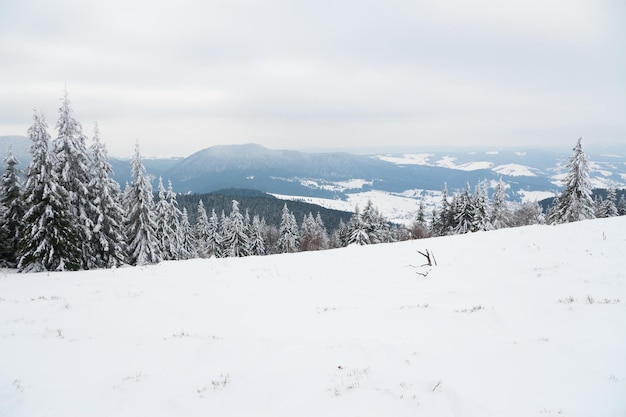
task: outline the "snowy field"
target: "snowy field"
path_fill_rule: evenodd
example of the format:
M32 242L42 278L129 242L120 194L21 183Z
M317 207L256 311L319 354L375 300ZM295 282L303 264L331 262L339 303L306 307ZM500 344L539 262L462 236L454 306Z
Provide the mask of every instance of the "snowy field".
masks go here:
M150 267L70 273L30 274L0 273L0 416L419 416L626 416L626 216L556 226L537 226L391 244L288 255L167 262ZM416 252L428 249L436 256L437 266L419 267L426 259Z

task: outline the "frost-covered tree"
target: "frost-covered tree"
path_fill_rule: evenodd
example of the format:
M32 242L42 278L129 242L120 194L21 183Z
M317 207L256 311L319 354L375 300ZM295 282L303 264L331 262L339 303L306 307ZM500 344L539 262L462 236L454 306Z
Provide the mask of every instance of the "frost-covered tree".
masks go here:
M617 204L617 209L619 217L620 216L626 215L626 199L625 194L622 194Z
M158 186L158 200L155 209L156 234L163 260L177 260L177 238L175 229L179 222L176 211L171 205L170 201L166 197L166 191L161 177L159 177Z
M162 260L162 256L156 231L157 227L155 220L154 205L154 200L152 192L152 186L148 177L141 159L139 144L137 143L135 147L135 152L131 164L133 180L129 186L129 191L127 195L127 202L129 205L127 209L128 216L127 221L127 239L129 246L129 259L131 264L138 266L157 263Z
M363 219L358 206L357 206L354 213L346 226L347 232L346 234L347 240L344 245L349 245L353 244L364 245L370 244L370 237L367 230L367 226Z
M430 237L431 233L430 234L426 213L426 209L424 201L420 199L418 210L416 214L415 218L411 226L409 238L414 239L420 239Z
M258 215L254 215L252 221L251 227L250 242L250 255L266 255L265 242L263 237L264 233L264 221L260 220Z
M90 266L109 268L117 267L127 262L127 250L124 226L125 216L119 184L111 178L113 171L109 162L107 150L105 144L100 141L99 131L96 124L93 142L90 148L91 154L90 180L88 188L90 200L96 214L92 231L92 237L93 258Z
M342 247L347 245L348 239L348 228L341 218L337 227L332 233L330 239L330 246L333 248L337 248Z
M98 266L92 239L93 230L99 214L90 199L89 191L90 175L90 162L81 125L74 117L66 90L59 112L59 116L56 126L59 135L53 142L54 168L59 184L65 188L69 194L68 206L72 216L72 227L77 228L79 239L77 243L81 248L82 255L81 268L86 269Z
M0 265L13 268L17 266L17 255L18 243L23 231L23 225L24 207L22 197L22 187L17 166L19 163L18 159L13 155L12 149L9 145L5 160L5 172L0 178Z
M214 209L212 207L211 214L208 219L208 235L207 242L208 254L213 257L220 258L223 256L222 247L223 236L220 221ZM228 223L225 218L224 212L222 215L223 219L222 224L227 225Z
M443 236L451 233L453 226L455 213L453 212L449 199L447 186L444 182L444 187L442 191L440 207L438 211L433 213L432 230L432 234L435 236Z
M605 212L604 200L601 195L596 195L594 199L594 203L593 207L594 211L594 216L597 218L602 218L606 217Z
M170 240L171 246L170 250L173 259L177 260L180 259L188 259L188 255L183 247L183 239L181 235L181 231L182 211L179 209L176 194L173 190L172 182L168 180L168 187L166 197L168 204L168 208L169 210L166 215L170 222L173 233L173 235Z
M206 210L203 201L200 199L198 203L195 230L195 237L197 244L197 253L200 258L207 258L212 255L209 246L209 241L212 235Z
M391 234L389 230L388 223L384 217L374 205L371 200L368 200L361 214L361 219L364 225L370 243L374 244L392 241Z
M189 221L188 213L186 208L183 208L181 216L180 227L178 231L178 239L181 245L179 256L180 260L191 259L197 257L197 242L195 238L195 234L193 229Z
M279 231L278 248L281 253L293 253L299 251L299 232L296 220L294 216L290 211L285 202L282 212L281 221Z
M317 217L313 217L312 213L309 212L303 219L300 230L300 251L307 251L322 250L328 248L328 235L318 211Z
M28 167L23 191L25 212L23 220L25 229L18 245L18 269L22 272L77 270L81 267L82 249L79 245L79 236L78 229L72 224L74 218L70 210L70 197L68 191L58 181L57 175L53 169L53 162L49 149L50 136L47 131L47 125L43 117L35 113L33 119L33 124L28 131L31 142L30 151L32 158Z
M607 198L604 203L604 217L613 217L618 215L617 204L616 194L616 190L612 185L607 191Z
M468 182L464 191L457 195L456 195L454 207L456 225L454 229L454 234L462 234L467 233L473 230L473 224L475 217L476 209L475 204L470 191L470 187Z
M472 223L472 231L484 231L491 230L494 228L491 222L491 205L487 194L488 190L488 185L486 181L481 181L476 185L474 194L472 197L474 205L474 215Z
M571 222L594 218L594 204L591 196L592 192L592 188L589 175L590 170L588 157L582 149L582 136L578 140L568 161L567 166L569 170L565 180L565 188L559 196L558 203L555 207L556 223L562 223Z
M224 251L223 255L227 257L242 257L250 255L250 240L248 235L244 217L240 212L238 201L232 199L232 208L223 238L223 246Z
M525 202L515 209L513 211L508 222L509 227L515 227L538 224L544 224L546 220L540 204L536 200L531 202Z
M491 207L491 217L490 222L494 229L499 229L509 227L511 215L506 202L506 185L501 178L496 185L493 195Z

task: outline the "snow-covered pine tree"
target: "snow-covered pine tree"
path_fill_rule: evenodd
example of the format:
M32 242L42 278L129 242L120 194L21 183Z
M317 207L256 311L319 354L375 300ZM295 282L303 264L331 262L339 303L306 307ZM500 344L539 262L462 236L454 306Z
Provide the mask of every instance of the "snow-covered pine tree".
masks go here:
M239 210L239 204L237 200L232 200L232 208L226 230L223 239L224 256L229 257L242 257L250 255L250 239L247 233L244 217Z
M569 170L565 180L565 188L560 195L558 201L558 206L556 206L556 223L562 223L571 222L594 218L594 205L591 195L592 188L589 174L590 170L588 157L582 149L582 136L578 140L568 161L567 166Z
M464 191L456 196L455 215L456 225L454 229L454 234L463 234L472 231L472 224L475 217L475 205L470 190L470 186L468 182Z
M308 215L304 215L300 228L300 251L307 251L314 250L312 242L314 238L315 228L315 220L309 211Z
M418 210L415 219L411 225L410 236L411 239L420 239L430 237L429 227L427 223L426 213L426 209L424 201L420 199ZM433 213L433 217L436 215Z
M92 242L94 261L94 266L98 267L109 268L117 267L127 262L127 250L124 226L125 216L119 184L111 178L113 171L109 162L107 150L105 144L100 141L99 131L96 123L93 142L90 148L91 154L91 164L89 190L89 198L96 210L97 216L93 227Z
M127 222L127 228L129 251L129 260L132 265L140 265L154 264L160 262L162 258L156 233L157 226L155 221L154 204L154 198L152 192L152 186L143 166L138 142L135 147L135 152L131 164L133 179L129 187L127 198L129 206L127 210L128 215Z
M266 255L264 237L263 239L264 229L263 231L264 226L258 215L254 215L252 220L250 240L250 254L259 256Z
M495 188L492 199L491 210L491 223L495 229L499 229L509 227L511 215L506 202L506 186L502 179L500 178Z
M448 184L444 183L441 198L440 208L437 213L433 212L432 231L433 236L443 236L448 234L451 232L454 215L452 211L450 203L448 199L448 192L447 185Z
M189 257L183 247L183 240L180 229L181 229L182 213L178 206L177 198L170 180L168 180L168 187L166 197L168 204L169 211L167 213L167 217L169 220L173 233L171 240L170 238L171 247L170 251L173 259L177 260L180 259L188 259Z
M71 226L77 228L79 238L77 243L81 248L82 254L81 265L82 269L88 269L96 266L95 249L92 245L92 233L99 214L89 198L90 166L89 156L86 147L85 140L80 123L74 118L66 90L59 111L59 118L56 125L58 136L53 142L54 170L59 182L69 193L68 205L73 217Z
M225 225L229 222L226 221L224 213L222 213L222 222L220 225L220 220L217 215L214 209L212 207L211 214L208 219L208 235L207 246L209 255L220 259L223 255L222 248L223 231L221 229L221 224Z
M486 181L481 181L476 186L474 195L472 199L474 207L474 216L472 220L472 232L492 230L493 226L490 221L490 215L491 209L487 193L487 185Z
M596 195L593 201L594 201L593 208L594 212L594 216L597 218L602 218L606 217L605 214L604 200L601 195Z
M337 248L346 246L348 241L348 229L346 225L341 218L337 227L332 233L329 242L331 248Z
M166 197L166 192L163 184L162 177L159 177L158 186L158 200L156 204L155 210L156 234L162 256L164 260L176 260L176 235L173 227L178 221L177 217L172 218L173 212L170 203Z
M5 160L5 172L0 178L0 205L1 209L0 218L0 236L2 240L0 242L0 264L6 267L15 268L17 264L17 255L18 243L23 231L23 226L24 208L22 196L22 187L17 166L19 163L18 159L14 156L11 146L9 146L7 152Z
M68 191L58 181L53 167L53 163L49 148L50 136L47 131L47 125L43 117L35 113L33 117L33 124L28 131L31 142L30 151L32 158L28 167L23 191L25 215L23 219L24 231L18 246L18 269L22 272L77 270L81 267L82 250L79 244L79 234L77 228L71 223L75 220L70 211L70 197Z
M374 244L392 241L392 237L388 227L388 222L373 204L371 200L368 200L366 205L361 215L361 221L363 222L365 230L369 239L369 243Z
M197 253L200 258L208 258L212 255L209 246L209 239L212 237L206 210L203 201L200 199L198 203L195 230L195 237L197 244Z
M622 194L617 204L617 211L619 216L621 216L626 215L626 198L625 196L626 194Z
M278 248L281 253L293 253L299 251L299 232L295 216L289 211L286 202L282 211L281 222L279 228Z
M604 203L604 217L613 217L618 215L616 195L616 190L614 186L610 186L607 191L607 198Z
M315 219L317 230L318 235L316 241L318 241L319 245L316 244L315 246L318 246L319 250L324 250L329 248L329 239L328 232L326 228L322 218L319 211L318 211L316 215Z
M508 223L510 227L514 227L538 224L544 224L546 221L540 204L536 200L531 202L525 202L515 209L511 215Z
M195 238L195 234L193 229L189 221L188 213L186 208L183 209L181 216L180 226L178 236L178 238L181 243L181 248L179 256L179 259L191 259L197 257L197 242Z
M354 214L351 217L346 227L347 231L347 240L345 244L346 245L354 244L363 245L371 244L367 226L363 220L360 210L356 205Z
M309 212L303 219L300 230L300 251L310 251L323 250L328 248L328 235L320 215L318 211L316 218Z

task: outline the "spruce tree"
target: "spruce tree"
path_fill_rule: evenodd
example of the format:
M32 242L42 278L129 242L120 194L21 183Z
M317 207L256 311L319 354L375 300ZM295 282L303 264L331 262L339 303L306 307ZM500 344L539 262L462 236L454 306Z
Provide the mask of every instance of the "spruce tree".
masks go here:
M212 254L209 247L209 241L211 237L211 232L209 227L209 223L206 210L203 201L200 199L197 206L197 212L195 228L195 237L197 244L197 253L200 258L209 258Z
M105 144L100 141L99 131L96 124L93 142L90 148L91 154L91 179L89 185L89 198L97 214L94 224L92 236L92 242L94 262L94 267L109 268L117 267L127 262L127 250L124 226L125 216L119 184L111 178L113 171L109 162L107 150Z
M616 196L616 190L612 185L607 191L607 198L604 203L603 211L604 217L613 217L618 215Z
M622 194L617 204L617 211L619 216L621 216L626 215L626 194Z
M157 226L155 221L154 202L151 183L148 178L141 160L141 156L138 142L135 147L135 152L131 165L133 180L129 186L129 190L126 197L128 206L127 211L128 215L127 222L127 239L129 246L129 259L131 264L140 266L150 264L154 264L160 262L162 258L156 233Z
M23 231L23 227L24 207L22 197L22 189L17 166L19 162L13 154L11 146L9 146L5 160L6 169L0 180L0 239L0 265L12 268L17 267L17 255L18 243Z
M250 255L250 240L248 235L244 217L240 212L238 207L239 205L238 201L232 199L232 208L226 230L223 239L224 256L231 257L242 257Z
M158 200L155 209L156 233L158 243L164 260L176 260L176 239L175 232L173 227L178 220L175 216L169 202L166 198L166 193L161 176L159 177L158 188Z
M472 199L474 207L474 215L472 221L472 231L485 231L494 229L490 219L491 209L487 193L487 186L486 181L481 181L476 186L474 195Z
M59 182L69 193L69 205L72 217L72 226L77 229L78 241L71 243L81 246L81 268L86 269L96 266L97 261L92 244L92 233L98 217L97 208L93 206L89 195L90 171L90 163L81 124L74 118L66 90L59 112L59 118L56 125L58 136L53 142L54 170Z
M506 187L501 178L496 185L492 199L491 212L491 223L494 229L499 229L509 227L510 221L510 213L507 206L506 199Z
M444 183L444 187L442 191L441 199L440 208L437 213L433 212L432 234L435 236L443 236L449 234L451 231L453 222L454 214L451 207L450 203L448 199L448 192L447 185L448 184Z
M209 256L219 258L223 256L222 248L222 244L223 236L222 231L220 227L220 222L218 217L213 208L212 207L211 214L208 220L208 237L207 244ZM223 220L223 225L228 224L223 213L222 212Z
M254 215L252 220L250 240L250 254L259 256L260 255L264 255L266 254L264 237L263 239L264 229L263 231L264 226L258 215Z
M282 213L279 231L278 248L281 253L293 253L299 251L299 233L297 223L293 214L289 210L286 203L285 204Z
M183 247L183 240L180 229L181 229L182 213L178 206L176 194L173 190L172 184L170 180L168 180L168 187L166 197L168 211L166 212L166 216L171 226L173 234L170 240L170 252L173 260L184 259L188 259L188 255Z
M467 233L473 230L473 222L475 218L476 209L470 190L469 182L464 191L456 197L455 214L456 225L454 229L454 234L462 234Z
M18 269L22 272L77 270L81 267L82 255L82 248L79 244L79 232L73 223L74 218L70 209L70 194L58 180L57 175L53 168L53 162L49 149L50 136L47 131L47 125L43 117L35 113L33 117L33 124L28 131L31 142L30 151L32 158L27 170L23 195L25 214L23 219L24 225L24 231L18 246Z
M303 251L311 251L327 249L328 247L328 236L319 212L315 218L309 211L308 215L304 216L300 232L300 249Z
M347 231L346 236L347 240L344 245L356 244L361 245L365 245L370 244L370 237L368 233L368 228L365 222L364 222L358 206L356 206L354 214L351 217L346 227Z
M179 255L179 259L191 259L197 257L197 242L195 238L195 234L193 229L191 225L190 225L188 213L186 208L183 208L181 218L178 238L181 243L181 250Z
M592 188L589 175L590 170L588 157L584 152L582 146L582 136L578 140L568 161L567 166L569 170L565 180L565 188L560 195L558 201L556 208L556 223L563 223L595 218L594 211L594 204L591 195Z

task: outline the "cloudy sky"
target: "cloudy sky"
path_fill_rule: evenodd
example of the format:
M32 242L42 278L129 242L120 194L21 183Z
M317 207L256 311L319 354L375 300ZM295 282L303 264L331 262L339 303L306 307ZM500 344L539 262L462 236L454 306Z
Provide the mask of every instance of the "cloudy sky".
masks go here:
M43 112L52 132L65 85L77 118L88 136L92 136L94 120L99 123L101 135L113 156L129 156L137 139L145 155L186 155L211 145L255 142L269 147L294 149L405 146L415 147L544 144L572 147L582 133L587 143L626 143L626 3L622 0L427 1L419 0L262 0L148 0L3 0L0 4L0 135L25 135L35 108Z

